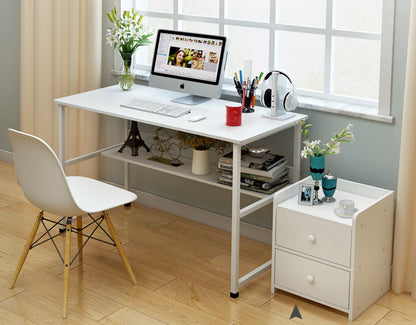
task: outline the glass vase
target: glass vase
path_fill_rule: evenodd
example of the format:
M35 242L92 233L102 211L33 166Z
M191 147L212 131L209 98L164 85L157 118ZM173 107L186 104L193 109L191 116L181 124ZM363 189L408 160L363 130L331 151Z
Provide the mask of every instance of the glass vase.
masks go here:
M322 200L318 198L319 184L319 180L321 180L323 176L325 168L325 156L310 156L310 171L312 179L315 181L314 187L313 204L316 205L322 204Z
M325 156L310 156L310 172L313 180L321 180L324 173L325 165Z
M132 58L133 53L128 53L120 52L123 62L122 68L119 74L119 84L120 86L123 91L127 91L131 89L134 83L134 74L133 74L131 66Z

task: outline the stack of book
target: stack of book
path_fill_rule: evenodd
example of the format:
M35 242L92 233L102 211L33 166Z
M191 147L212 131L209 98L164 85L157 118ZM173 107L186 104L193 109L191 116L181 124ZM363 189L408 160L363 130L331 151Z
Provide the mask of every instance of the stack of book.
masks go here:
M287 162L283 156L270 153L261 158L256 158L251 156L247 153L241 153L241 188L263 193L270 194L278 190L287 184L289 180L289 174ZM218 179L218 183L232 186L232 176L233 154L231 152L219 158L218 167L219 176Z

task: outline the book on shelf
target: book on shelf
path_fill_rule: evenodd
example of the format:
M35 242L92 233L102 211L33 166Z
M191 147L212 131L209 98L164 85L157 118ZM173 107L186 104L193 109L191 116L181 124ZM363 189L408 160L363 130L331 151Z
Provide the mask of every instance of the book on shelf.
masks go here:
M282 188L288 184L289 182L289 178L290 177L286 176L282 178L274 185L274 186L268 189L265 189L261 187L256 186L255 183L251 184L250 183L242 182L240 184L240 188L249 190L265 194L271 194ZM231 179L220 176L217 181L218 183L230 186L232 186L232 181Z
M270 169L268 170L263 170L252 166L256 166L257 165L252 165L248 167L242 165L241 168L241 173L260 176L271 179L273 179L280 173L284 170L287 169L287 161L284 159L282 159ZM220 161L218 163L218 169L232 171L232 164L224 163Z
M241 173L240 176L241 182L250 183L248 182L256 181L258 184L262 184L263 189L264 188L271 187L278 182L280 178L286 177L289 173L289 172L288 168L285 168L278 174L273 178L255 175L251 174ZM232 170L218 169L219 177L223 177L232 180Z
M260 157L254 157L250 156L248 152L246 152L241 154L241 167L259 170L267 171L284 161L284 156L279 155L271 153L267 153L264 157L258 158ZM232 169L233 159L233 153L232 151L219 158L219 163L231 165Z

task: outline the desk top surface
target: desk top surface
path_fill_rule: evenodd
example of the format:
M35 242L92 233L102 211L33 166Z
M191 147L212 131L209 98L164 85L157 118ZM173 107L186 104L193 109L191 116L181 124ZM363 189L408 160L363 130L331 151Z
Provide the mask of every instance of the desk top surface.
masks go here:
M242 126L227 126L225 105L227 101L216 99L191 107L191 113L175 118L122 107L119 105L128 103L134 99L138 98L163 103L170 103L171 99L186 95L180 93L146 86L134 85L131 91L123 91L116 85L53 100L57 104L67 106L125 119L134 120L138 122L176 130L200 135L243 145L279 132L295 125L297 121L305 119L308 115L297 114L286 120L275 120L262 117L262 115L269 111L266 107L259 106L255 107L255 113L242 113ZM206 119L196 122L188 122L189 115L204 115Z

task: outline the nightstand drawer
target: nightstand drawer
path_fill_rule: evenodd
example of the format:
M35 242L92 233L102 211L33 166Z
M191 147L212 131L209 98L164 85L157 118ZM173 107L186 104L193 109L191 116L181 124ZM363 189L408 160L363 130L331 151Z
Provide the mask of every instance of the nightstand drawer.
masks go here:
M276 259L275 272L276 285L283 290L287 289L288 291L305 296L312 299L336 305L343 308L348 308L349 294L349 282L350 276L349 272L301 257L285 252L276 250Z
M282 207L277 207L276 238L276 245L280 246L306 254L327 260L328 261L349 267L350 266L351 244L351 227L341 224L318 218L313 218L308 215L290 210Z

